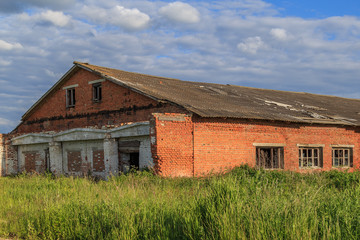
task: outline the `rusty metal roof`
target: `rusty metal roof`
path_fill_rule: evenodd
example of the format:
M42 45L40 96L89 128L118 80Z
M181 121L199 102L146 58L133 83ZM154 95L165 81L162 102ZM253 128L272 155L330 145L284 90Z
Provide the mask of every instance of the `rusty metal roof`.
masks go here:
M174 103L202 117L214 117L256 119L295 122L327 124L354 125L360 125L360 100L306 93L271 90L229 85L183 81L176 79L167 78L129 72L78 62L74 62L75 66L82 68L95 73L108 80L131 89L156 100Z

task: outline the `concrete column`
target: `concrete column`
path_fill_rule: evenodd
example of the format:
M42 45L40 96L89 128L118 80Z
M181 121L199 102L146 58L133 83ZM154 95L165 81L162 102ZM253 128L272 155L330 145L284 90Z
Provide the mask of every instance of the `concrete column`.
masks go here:
M61 142L50 142L49 145L50 164L50 171L55 175L59 175L63 174L63 161L62 150L62 146Z
M116 139L107 137L107 138L104 139L104 152L105 170L106 176L109 176L110 174L115 175L119 174L118 173L118 142Z
M146 168L147 167L151 168L154 166L152 157L151 148L150 138L148 137L146 137L146 138L141 141L140 140L139 153L139 157L140 169Z

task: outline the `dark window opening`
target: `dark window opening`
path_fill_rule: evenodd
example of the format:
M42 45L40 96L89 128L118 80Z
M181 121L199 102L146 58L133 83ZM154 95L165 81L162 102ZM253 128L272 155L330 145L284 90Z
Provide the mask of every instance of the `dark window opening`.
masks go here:
M284 167L284 152L283 147L257 147L256 150L256 165L263 168L268 169L283 169Z
M93 100L94 102L98 102L102 100L102 88L101 83L96 83L98 84L93 84Z
M72 89L67 89L66 92L66 107L74 107L75 105L76 100L75 99L75 88L70 88Z
M132 152L134 153L130 153L130 169L139 170L139 152Z
M303 147L299 148L299 167L303 168L312 167L323 167L323 163L322 148L314 148L306 147Z
M332 161L333 167L353 167L353 149L351 148L333 148L332 151Z

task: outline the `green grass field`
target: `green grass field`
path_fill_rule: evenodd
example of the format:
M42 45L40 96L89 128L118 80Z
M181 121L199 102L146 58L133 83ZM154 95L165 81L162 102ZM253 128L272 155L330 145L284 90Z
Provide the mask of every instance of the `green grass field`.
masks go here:
M235 169L226 175L203 178L179 178L173 179L154 176L148 172L134 173L113 178L108 181L95 181L83 178L54 178L50 175L46 176L21 176L0 178L0 237L7 238L46 239L360 239L360 173L329 172L313 174L300 174L288 172L266 171L258 171L245 166Z

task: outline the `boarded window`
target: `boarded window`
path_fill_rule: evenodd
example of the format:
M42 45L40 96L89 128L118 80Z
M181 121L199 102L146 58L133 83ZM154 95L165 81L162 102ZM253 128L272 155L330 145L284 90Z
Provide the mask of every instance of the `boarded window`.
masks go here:
M96 172L104 172L105 170L104 155L104 151L102 150L93 150L93 171Z
M25 171L28 172L36 172L36 161L39 157L39 153L35 151L24 152L25 162Z
M333 148L332 151L332 161L333 167L353 167L353 149L351 148Z
M82 160L81 155L81 151L68 151L67 153L68 167L68 171L71 172L80 172L81 168Z
M263 168L268 169L283 169L284 167L284 152L283 147L257 147L256 150L256 165Z
M299 167L302 168L322 167L323 165L322 148L320 147L316 148L306 147L300 147L299 150Z

